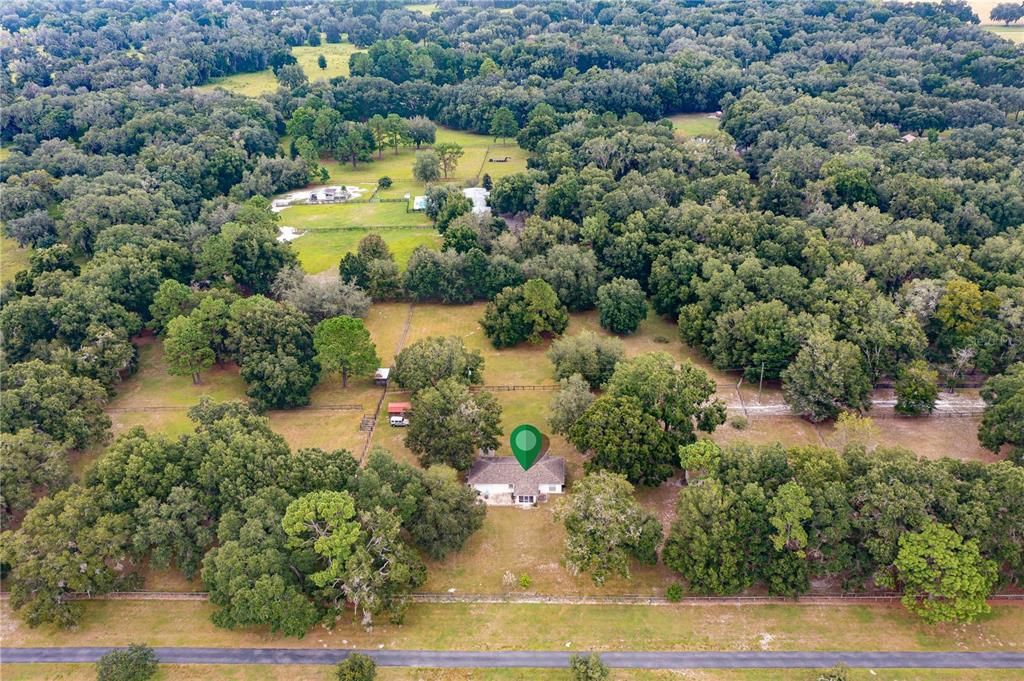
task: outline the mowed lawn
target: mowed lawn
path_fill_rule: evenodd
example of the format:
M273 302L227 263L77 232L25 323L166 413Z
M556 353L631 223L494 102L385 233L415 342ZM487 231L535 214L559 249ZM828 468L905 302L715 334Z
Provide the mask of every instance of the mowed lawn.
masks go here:
M297 205L286 208L279 213L280 224L292 227L299 231L312 230L333 230L354 228L405 227L430 227L430 220L424 213L410 210L404 202L374 202L361 201L333 204Z
M341 617L333 629L316 628L300 639L271 634L264 628L229 630L216 628L209 619L213 608L209 603L189 601L93 601L85 604L82 626L66 631L50 625L30 628L13 614L7 601L0 602L5 647L127 645L141 640L152 646L201 646L378 649L493 650L751 650L875 650L879 651L1014 650L1024 645L1024 608L1004 604L972 625L928 626L899 605L817 606L813 605L585 606L526 604L413 604L401 626L381 618L368 633L349 617Z
M290 243L305 271L312 274L336 269L341 258L347 253L355 251L360 240L368 234L375 233L382 237L392 250L399 267L404 268L413 251L418 247L438 248L441 243L441 236L430 227L430 221L423 213L410 211L404 202L364 202L327 205L297 205L281 211L281 223L305 233Z
M675 132L678 137L684 137L707 136L711 135L718 131L719 127L719 121L714 118L710 118L708 113L690 113L688 114L680 114L669 117L673 124Z
M14 279L17 273L28 268L31 249L22 247L14 240L6 236L0 237L0 283L5 283Z
M380 229L372 230L357 229L329 232L310 231L291 243L304 271L311 274L336 270L341 259L345 254L356 250L359 241L371 232L380 235L391 249L400 268L404 269L413 251L418 247L439 248L442 240L439 234L431 230L405 229Z
M335 666L265 665L162 665L154 681L333 681L336 677ZM568 670L550 669L427 669L378 667L376 681L524 681L571 681L572 677ZM685 679L696 681L807 681L817 676L810 670L666 670L615 669L611 677L615 681L679 681ZM851 670L850 681L1007 681L1024 678L1022 672L1011 670L859 670ZM95 666L83 664L5 664L5 678L9 681L94 681Z

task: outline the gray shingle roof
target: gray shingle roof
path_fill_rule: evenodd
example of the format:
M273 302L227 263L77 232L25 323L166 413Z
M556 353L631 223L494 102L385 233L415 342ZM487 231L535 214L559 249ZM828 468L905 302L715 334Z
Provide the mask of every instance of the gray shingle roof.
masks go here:
M518 461L512 456L479 457L471 468L467 477L468 484L473 485L513 484L515 495L539 495L539 485L565 485L565 460L561 457L552 457L545 454L542 458L538 460L527 470L523 470Z

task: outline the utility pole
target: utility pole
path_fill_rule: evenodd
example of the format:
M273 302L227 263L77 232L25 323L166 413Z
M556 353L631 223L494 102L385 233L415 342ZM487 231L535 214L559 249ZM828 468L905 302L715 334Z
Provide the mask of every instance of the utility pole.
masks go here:
M758 404L761 405L761 396L762 392L765 363L762 361L760 373L759 385L758 400Z

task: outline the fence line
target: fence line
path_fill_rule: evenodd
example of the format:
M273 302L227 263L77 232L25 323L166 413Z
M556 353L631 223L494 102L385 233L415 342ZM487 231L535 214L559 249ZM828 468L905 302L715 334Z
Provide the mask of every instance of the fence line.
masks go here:
M436 231L434 225L367 225L351 226L321 227L301 229L292 227L297 231L301 231L303 234L310 233L352 231L381 230L419 230Z
M715 596L687 595L674 602L663 596L627 594L615 595L551 595L515 592L488 594L431 592L413 592L410 596L411 602L429 604L503 604L508 603L574 605L754 605L770 604L807 605L853 605L867 603L896 603L903 595L897 591L871 594L829 594L825 593L811 594L791 598L761 595ZM67 600L181 601L203 602L209 600L208 592L121 591L102 594L67 594ZM1024 603L1024 594L1020 593L991 594L987 601L992 604L1009 603ZM8 599L8 592L2 592L0 599Z
M536 385L480 385L468 386L472 390L483 390L491 392L522 391L553 391L561 389L559 384L540 384Z
M126 413L149 412L174 412L187 411L195 405L185 406L171 405L157 406L141 405L137 407L112 407L105 410L108 413ZM321 405L310 405L301 408L308 411L348 411L363 410L362 404L347 404Z

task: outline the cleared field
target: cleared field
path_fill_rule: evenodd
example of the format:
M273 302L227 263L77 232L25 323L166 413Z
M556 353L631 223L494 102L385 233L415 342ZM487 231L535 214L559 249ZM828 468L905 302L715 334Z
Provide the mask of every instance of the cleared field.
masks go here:
M371 232L380 235L389 246L400 268L404 269L413 251L418 247L439 248L442 240L441 236L432 230L420 229L377 229L373 230L354 229L331 232L310 231L291 243L305 272L312 274L336 270L340 260L346 253L355 251L360 240Z
M350 73L349 68L349 57L360 50L350 42L332 43L327 43L322 33L320 46L297 46L292 48L291 52L310 81L321 79L327 80L341 76L348 77ZM323 55L327 62L326 69L321 69L317 63L319 55Z
M272 70L268 69L262 71L247 73L241 73L214 79L198 88L201 89L210 89L221 88L235 94L251 97L258 97L263 94L274 92L278 87L278 82Z
M498 144L492 137L438 126L436 142L456 142L464 148L464 154L459 160L456 168L443 181L459 183L478 180L485 172L494 179L526 169L527 152L513 142ZM326 157L320 163L328 170L332 182L374 187L380 177L387 176L402 187L394 187L382 194L390 198L402 196L406 192L414 194L422 193L425 185L414 180L412 170L416 153L430 147L419 150L410 147L399 149L397 154L392 150L385 150L379 158L375 154L372 161L359 164L355 167ZM490 159L506 159L506 161L491 161Z
M349 75L349 57L360 50L353 44L346 42L330 44L323 41L323 34L321 46L297 46L290 49L310 82L320 79L328 80L335 77ZM244 73L213 79L208 83L203 85L198 89L207 89L222 88L236 94L252 97L258 97L263 94L273 92L279 87L276 77L271 69L256 72ZM327 69L320 69L317 59L322 53L327 61Z
M140 370L122 384L108 408L115 436L138 424L150 431L175 436L191 431L193 427L186 411L205 395L217 400L246 400L244 383L234 365L213 368L203 374L203 383L195 387L190 378L167 375L161 342L152 335L135 339L140 348ZM351 378L348 387L342 390L339 377L328 374L312 392L310 406L301 409L271 411L267 413L273 429L283 435L293 449L316 446L329 450L341 448L349 449L358 455L367 435L358 429L362 414L375 411L380 391L369 378ZM408 304L381 304L373 305L366 321L383 361L390 363L408 311ZM95 450L79 464L80 469L100 453ZM338 405L359 405L358 409L337 409Z
M987 30L1011 41L1015 43L1024 43L1024 26L1001 26L989 25L983 27Z
M411 12L419 12L428 15L439 8L436 3L416 3L412 4L403 5L403 8Z
M426 227L430 225L430 221L424 213L411 211L405 202L368 202L364 201L333 204L297 205L286 208L279 213L281 224L292 227L300 231L311 230L331 230L355 228L394 227Z
M8 237L4 236L0 238L0 284L13 280L17 273L28 268L29 264L29 256L31 252L31 248L23 248L14 240Z
M709 118L709 114L705 113L692 113L688 114L679 114L669 117L673 124L677 137L707 136L715 133L719 128L719 121L713 118Z
M517 580L522 574L531 578L530 594L593 595L631 594L661 596L666 586L674 581L671 572L662 565L652 566L631 565L631 580L619 578L610 580L602 587L596 587L587 575L574 576L561 564L565 533L563 525L553 516L558 500L553 500L528 510L505 507L489 507L484 527L472 536L463 550L440 563L430 563L425 591L445 592L453 588L457 592L480 593L523 593L517 582L511 586L505 586L503 578L507 571Z
M551 650L857 650L900 651L971 650L1008 650L1024 646L1024 607L998 606L983 620L971 625L932 626L921 623L900 606L728 605L686 606L577 606L521 604L470 605L466 604L412 605L402 626L380 621L371 633L344 617L333 630L316 628L300 640L270 634L264 629L225 630L216 628L209 619L212 608L208 603L187 601L97 601L86 603L83 624L74 630L61 630L49 625L32 629L14 616L7 601L0 603L5 647L127 645L142 637L151 646L307 647L499 650L520 649Z
M202 679L217 681L328 681L335 678L333 666L256 665L162 665L155 681L190 681ZM380 667L377 671L377 681L523 681L571 681L571 676L567 670L539 669L425 669ZM811 670L650 670L616 669L611 677L617 681L664 681L684 679L694 681L808 681L816 677ZM853 670L850 677L854 681L1005 681L1024 678L1024 673L1011 670ZM95 666L80 664L44 664L36 665L5 665L5 679L20 681L60 680L65 681L94 681Z
M468 348L480 350L485 360L484 384L554 384L553 368L545 353L550 345L547 341L533 345L526 343L510 348L495 349L485 335L479 324L486 308L486 303L476 303L469 305L448 306L444 305L415 305L407 344L428 336L443 335L460 337Z

